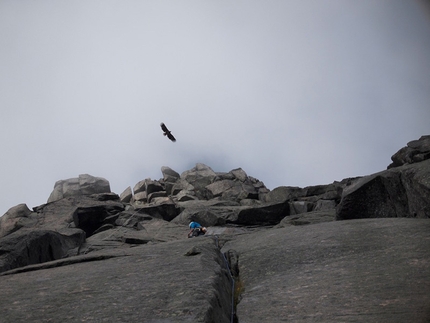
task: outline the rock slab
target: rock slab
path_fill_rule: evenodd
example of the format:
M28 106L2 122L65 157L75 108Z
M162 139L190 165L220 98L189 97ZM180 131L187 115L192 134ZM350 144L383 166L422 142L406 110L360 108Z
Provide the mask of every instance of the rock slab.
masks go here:
M0 303L1 323L28 322L114 322L177 323L188 322L229 323L231 315L231 282L222 256L213 238L185 240L179 244L175 242L100 253L68 259L69 263L61 265L60 261L34 266L31 271L0 276Z
M296 226L280 229L274 229L239 236L224 244L223 251L234 250L238 253L241 295L237 310L239 322L255 323L302 322L372 322L385 323L430 322L430 222L426 219L389 219L385 218L330 222L304 226Z

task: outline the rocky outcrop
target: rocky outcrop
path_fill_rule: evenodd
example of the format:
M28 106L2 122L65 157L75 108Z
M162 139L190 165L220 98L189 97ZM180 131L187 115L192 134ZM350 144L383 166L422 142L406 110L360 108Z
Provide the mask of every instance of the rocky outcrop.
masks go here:
M0 272L2 272L16 268L55 260L70 256L74 256L78 254L78 248L85 242L85 235L82 230L72 229L65 229L60 232L49 230L38 229L34 230L24 229L13 233L1 239L0 252Z
M90 237L95 231L104 225L115 223L119 213L124 210L124 205L118 201L119 197L115 194L108 193L104 194L81 195L65 198L36 207L31 212L24 203L12 208L0 219L0 271L9 270L14 268L57 259L79 254L79 249L84 244L86 237Z
M345 179L340 182L336 181L330 184L325 185L309 186L304 188L287 186L281 186L274 189L263 196L262 199L265 203L288 203L289 207L288 215L295 215L304 214L310 212L319 212L323 211L327 212L334 211L342 198L342 193L345 187L360 178L349 178Z
M409 217L430 218L430 183L429 179L430 169L430 159L420 162L397 167L358 179L344 189L342 199L337 208L337 213L336 218L339 220L365 218L388 217Z
M408 145L407 157L396 157L400 164L379 173L306 188L282 186L269 191L262 182L250 176L241 168L225 172L216 172L206 165L200 164L180 174L165 165L161 168L162 179L145 178L119 195L110 191L108 181L88 175L57 182L47 204L30 209L24 203L11 208L0 220L0 308L3 322L36 321L75 321L216 322L279 322L280 318L296 322L360 321L364 314L366 322L429 322L430 250L424 242L429 240L430 159L426 159L427 135ZM209 228L205 236L187 239L189 221L196 221Z
M155 243L180 238L185 227L191 221L196 221L207 227L232 225L247 226L258 226L275 225L284 226L313 224L333 220L373 217L429 217L429 187L426 177L429 172L428 160L390 169L380 173L363 177L351 178L325 185L310 186L306 188L282 186L269 191L262 182L247 175L243 169L239 168L226 172L215 172L208 165L200 164L180 174L168 167L162 166L163 179L155 180L147 178L128 188L120 196L110 192L109 184L106 180L88 175L81 175L77 178L59 181L55 185L50 198L51 202L36 208L32 211L24 204L11 208L0 220L0 237L4 237L21 229L61 230L71 228L82 230L86 238L84 243L78 238L72 249L79 245L78 252L87 253L96 250L114 248L124 244L130 246L140 244ZM164 232L169 238L163 238L159 235L147 232L149 222L171 229L171 233Z
M430 159L430 134L425 136L421 136L420 139L411 141L406 146L402 148L396 153L391 157L392 163L387 167L388 169L401 166L407 164L411 164L419 162Z
M0 219L0 238L10 234L24 227L33 227L37 222L37 218L33 212L28 208L26 204L20 204L16 206L9 209Z

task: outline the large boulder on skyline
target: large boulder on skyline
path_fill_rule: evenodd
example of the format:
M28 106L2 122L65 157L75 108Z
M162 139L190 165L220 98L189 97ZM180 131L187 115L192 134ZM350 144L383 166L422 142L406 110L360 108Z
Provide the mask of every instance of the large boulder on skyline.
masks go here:
M206 189L206 186L212 183L215 179L217 175L210 167L206 165L201 163L197 163L196 166L189 170L183 172L180 177L182 179L188 183L193 186L196 196L200 199L208 199L208 193Z
M180 178L180 174L175 171L169 167L167 166L162 166L161 169L161 171L163 175L163 180L166 182L175 182Z
M407 143L407 146L402 148L391 157L392 163L387 167L388 169L401 166L407 164L411 164L423 161L430 158L430 135L424 135L426 136L421 136L418 140L414 140Z
M59 200L63 198L74 196L89 195L103 193L111 193L109 182L105 179L101 177L95 177L91 175L87 174L82 174L76 178L72 178L64 180L60 180L55 183L54 188L48 199L48 203L53 202Z
M340 220L364 218L391 217L409 217L430 218L430 183L429 179L430 169L430 160L426 160L418 163L407 164L361 178L352 183L344 189L342 199L340 203L337 207L337 214L336 218Z
M0 219L0 238L16 231L23 227L32 227L36 225L37 221L36 214L30 210L26 204L19 204L9 209Z

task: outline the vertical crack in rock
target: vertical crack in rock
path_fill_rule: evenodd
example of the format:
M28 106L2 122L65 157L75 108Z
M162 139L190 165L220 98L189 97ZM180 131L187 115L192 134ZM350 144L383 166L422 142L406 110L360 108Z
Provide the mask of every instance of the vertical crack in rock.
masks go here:
M234 314L232 318L232 322L237 323L239 322L236 313L236 309L241 299L241 295L243 290L243 283L240 278L239 271L239 255L235 250L231 249L224 253L224 254L230 273L233 283L233 292L232 290L233 296L232 305Z
M230 250L225 253L221 253L221 248L219 245L218 237L216 235L216 244L222 255L231 285L231 292L230 313L231 311L230 322L233 323L239 323L238 318L236 314L236 308L239 301L240 294L237 289L238 285L240 290L242 285L240 282L238 260L238 253L234 250ZM236 283L239 282L239 284Z
M201 239L199 244L193 246L183 255L189 257L195 257L200 259L204 268L208 268L212 273L204 283L207 284L202 287L207 292L204 292L207 298L208 306L200 313L204 315L198 322L213 323L227 323L238 322L235 313L234 290L234 279L231 273L229 264L224 253L221 250L218 243L218 236L211 240ZM196 294L196 297L205 297L204 295ZM209 245L206 243L212 241ZM199 286L196 291L200 290ZM204 240L208 241L204 244Z

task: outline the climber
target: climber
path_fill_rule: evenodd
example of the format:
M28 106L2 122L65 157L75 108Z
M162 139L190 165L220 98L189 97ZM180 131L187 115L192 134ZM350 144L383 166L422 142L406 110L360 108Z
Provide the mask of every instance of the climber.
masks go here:
M201 226L199 223L193 221L189 223L189 226L190 230L188 234L188 238L196 237L200 235L204 235L205 234L207 230L206 228Z

